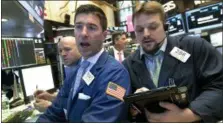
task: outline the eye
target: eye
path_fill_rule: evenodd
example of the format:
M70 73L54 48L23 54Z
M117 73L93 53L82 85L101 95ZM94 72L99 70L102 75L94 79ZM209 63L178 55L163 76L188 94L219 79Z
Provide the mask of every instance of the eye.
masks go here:
M59 50L59 54L63 53L62 52L62 50Z
M150 30L156 30L158 27L158 25L152 25L147 28Z
M143 32L143 28L139 27L140 28L136 28L136 32L139 33Z
M68 48L65 48L64 51L66 52L68 52L72 49Z
M97 30L97 26L93 25L88 25L88 30L93 31Z
M83 26L82 24L77 24L73 27L75 27L75 30L80 30L84 27Z

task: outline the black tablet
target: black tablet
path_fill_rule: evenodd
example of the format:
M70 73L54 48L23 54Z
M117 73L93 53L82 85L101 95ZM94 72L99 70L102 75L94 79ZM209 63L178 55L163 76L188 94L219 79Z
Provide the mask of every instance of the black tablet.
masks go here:
M159 113L164 112L165 110L165 109L159 106L159 102L162 101L170 102L175 104L182 108L184 108L188 106L187 91L187 87L179 87L179 88L175 86L170 86L168 87L162 87L144 92L134 94L124 97L124 101L128 103L132 104L137 107L140 111L143 111L144 108L147 108L150 112Z

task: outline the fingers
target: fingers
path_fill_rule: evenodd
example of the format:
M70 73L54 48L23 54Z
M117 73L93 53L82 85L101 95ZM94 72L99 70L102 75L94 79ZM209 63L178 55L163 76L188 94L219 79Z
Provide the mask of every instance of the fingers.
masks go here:
M44 92L43 90L36 90L34 93L34 97L35 97L40 94Z
M149 122L160 122L161 118L162 120L163 114L161 113L158 114L149 112L147 109L144 109L146 117Z
M38 106L45 107L47 107L51 105L52 103L49 101L41 99L36 99L36 102L34 104Z
M36 98L35 101L37 103L39 103L44 100L42 99Z
M136 116L138 113L138 111L132 108L130 108L130 112L132 116Z
M178 107L174 104L167 102L159 102L159 105L164 108L166 108L166 109L171 111L174 110L179 110L179 107Z
M37 97L35 98L47 100L50 101L52 100L52 95L49 93L45 91L43 91L34 97Z
M37 95L36 98L41 99L46 99L46 97L45 93L41 93Z
M36 109L41 112L43 112L48 108L43 105L42 104L41 102L37 103L36 102L34 103L33 104L35 108Z
M138 89L134 92L137 93L148 91L149 91L149 89L145 87L143 87Z

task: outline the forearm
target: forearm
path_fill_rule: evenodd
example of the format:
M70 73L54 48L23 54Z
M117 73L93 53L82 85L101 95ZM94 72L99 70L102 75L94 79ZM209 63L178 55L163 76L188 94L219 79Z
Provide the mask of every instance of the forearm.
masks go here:
M222 115L223 107L222 109L223 101L223 92L219 90L208 90L210 91L205 91L198 96L195 100L191 102L189 108L195 113L201 117L202 121L207 122L216 122L223 118L223 113Z

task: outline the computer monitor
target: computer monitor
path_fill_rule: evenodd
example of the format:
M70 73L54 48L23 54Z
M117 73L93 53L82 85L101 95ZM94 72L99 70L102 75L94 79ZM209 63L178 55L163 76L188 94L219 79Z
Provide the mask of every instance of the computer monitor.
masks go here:
M4 37L6 38L1 38L1 44L2 42L1 48L1 52L2 60L1 65L2 63L2 69L20 68L20 67L36 65L37 64L45 64L46 62L45 56L43 43L43 39L41 38L26 38L8 37Z
M178 35L185 34L185 28L183 19L182 14L178 14L176 15L171 17L167 19L166 23L169 24L168 31L169 35L172 36Z
M32 96L37 89L42 90L50 90L55 88L54 83L51 67L51 65L42 65L44 66L40 66L25 68L21 69L21 81L23 85L24 92L24 96L27 97Z
M8 68L15 68L26 65L31 65L36 64L36 62L34 50L34 43L32 38L2 38L1 41L2 41L2 45L1 47L2 51L1 56L2 54L2 67L3 69Z
M218 32L216 33L210 34L210 36L211 44L216 47L218 46L222 46L223 44L222 45L223 39L222 41L223 35L222 37L223 33L223 32Z
M46 58L44 50L44 46L43 39L41 38L36 38L34 39L35 43L34 46L35 46L34 50L36 59L36 63L39 64L45 64L46 62Z
M187 26L188 32L196 32L198 30L206 30L216 28L220 28L222 27L223 13L223 9L222 11L223 5L221 1L220 3L218 3L210 5L203 7L198 8L185 12Z

